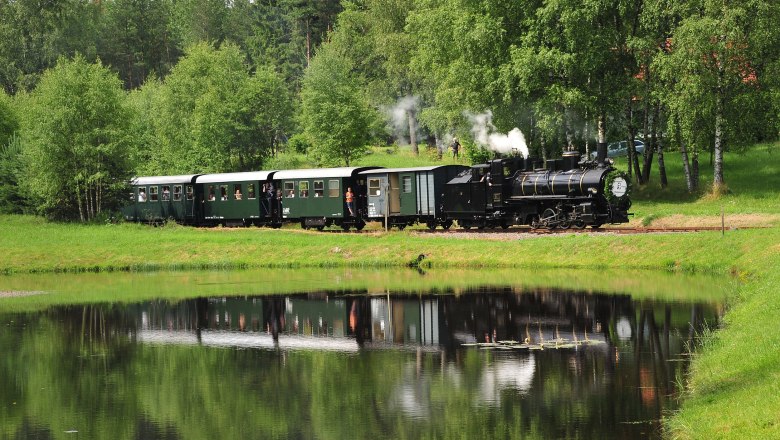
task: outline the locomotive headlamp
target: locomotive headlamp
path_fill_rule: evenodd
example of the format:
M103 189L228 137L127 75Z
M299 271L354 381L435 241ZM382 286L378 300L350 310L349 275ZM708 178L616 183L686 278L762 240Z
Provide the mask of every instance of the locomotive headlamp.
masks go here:
M596 195L598 193L598 189L594 187L589 187L588 190L591 194Z

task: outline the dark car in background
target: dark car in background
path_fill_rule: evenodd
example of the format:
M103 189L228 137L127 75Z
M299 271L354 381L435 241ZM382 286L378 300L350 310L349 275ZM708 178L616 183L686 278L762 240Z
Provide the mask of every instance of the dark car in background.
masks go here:
M615 142L608 144L607 151L607 157L620 157L628 155L628 141L621 141L619 142ZM634 143L637 153L642 154L644 151L644 142L635 138ZM591 158L595 160L597 155L596 151L591 152Z

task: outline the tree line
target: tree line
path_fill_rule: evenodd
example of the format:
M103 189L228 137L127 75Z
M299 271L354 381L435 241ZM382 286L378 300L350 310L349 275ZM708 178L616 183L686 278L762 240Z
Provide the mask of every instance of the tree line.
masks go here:
M123 0L39 2L32 0L0 0L0 187L0 211L36 212L53 218L91 220L105 215L122 202L125 182L133 175L244 171L261 168L269 159L289 150L306 152L321 165L349 164L364 153L366 144L396 142L443 150L454 135L466 140L471 152L480 152L473 138L474 114L486 114L489 129L500 134L520 127L532 154L544 157L575 149L587 154L599 142L627 141L630 176L638 183L667 185L663 154L681 154L689 192L699 191L699 155L709 156L713 169L712 190L724 191L723 152L740 150L758 141L777 139L780 122L780 7L774 0L267 0ZM642 139L647 147L640 153L634 147L634 139Z

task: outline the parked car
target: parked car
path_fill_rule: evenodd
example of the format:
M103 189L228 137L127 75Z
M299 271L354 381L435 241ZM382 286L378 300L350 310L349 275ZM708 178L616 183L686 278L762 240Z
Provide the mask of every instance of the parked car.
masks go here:
M608 144L607 149L607 157L619 157L628 155L628 141L621 141ZM634 143L637 154L642 154L644 151L644 142L635 138ZM596 159L597 154L596 150L591 153L591 158Z

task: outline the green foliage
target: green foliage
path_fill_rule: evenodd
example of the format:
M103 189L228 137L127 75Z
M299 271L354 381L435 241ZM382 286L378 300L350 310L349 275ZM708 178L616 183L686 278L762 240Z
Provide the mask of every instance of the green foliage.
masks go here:
M205 42L191 47L159 89L160 96L153 99L152 104L156 107L154 127L159 145L139 145L151 149L145 155L155 158L156 173L223 172L258 169L274 150L282 135L292 124L292 103L283 81L269 69L259 69L251 76L237 45L226 44L217 50Z
M60 56L71 56L77 52L82 54L89 60L95 60L96 19L99 9L99 3L74 0L66 0L50 2L41 2L34 0L21 0L0 2L0 85L7 91L13 94L34 88L45 69L53 67Z
M11 98L4 91L0 91L0 147L7 145L10 139L19 128L19 121L14 108Z
M475 164L484 163L492 159L493 159L493 152L476 144L472 144L466 145L464 144L461 148L460 154L465 154L471 164Z
M27 205L18 185L18 180L24 168L22 158L22 143L18 131L20 127L20 123L14 103L11 98L0 90L0 213L24 213ZM20 93L17 103L23 103Z
M300 154L305 154L311 147L311 143L305 135L301 134L296 134L289 138L287 142L287 148L293 152Z
M0 145L0 213L11 214L15 214L22 213L27 211L27 202L21 193L18 183L19 176L23 176L24 165L22 158L22 146L21 139L18 135L14 134L5 145Z
M161 0L110 0L102 2L104 6L99 17L99 28L98 53L102 61L116 70L127 88L134 88L143 84L148 76L156 74L161 77L167 74L182 52L177 38L171 34L172 18L172 9L184 2L173 2Z
M370 129L379 119L374 109L370 107L356 79L351 72L353 66L350 60L333 45L326 44L322 46L306 72L301 97L302 101L301 122L306 134L313 142L315 155L326 165L342 164L348 166L365 153L365 146L370 139Z
M718 150L743 147L759 140L776 137L776 133L766 128L774 126L778 114L773 114L770 94L761 84L768 80L767 61L780 58L780 36L776 24L780 16L780 7L776 2L760 0L751 2L726 4L707 0L702 0L689 3L697 9L685 15L674 29L669 50L658 52L654 59L654 68L665 85L657 93L669 110L672 131L694 151L716 151L714 182L721 185L722 165L717 159Z
M464 110L476 113L489 109L499 116L496 122L499 129L508 131L517 123L505 99L512 92L503 88L501 77L502 64L508 61L508 48L519 30L514 24L522 24L522 9L519 4L497 6L490 1L465 2L457 0L447 0L439 2L421 2L420 6L410 13L406 29L411 34L414 44L409 67L421 78L423 100L429 104L421 112L420 121L435 133L446 134L462 128L469 129L471 124L464 118ZM503 23L513 23L511 29Z
M129 176L127 133L128 113L124 105L125 96L117 77L100 64L90 64L80 55L71 60L61 59L55 68L46 72L38 86L25 103L22 133L25 166L23 178L19 179L26 194L34 201L39 212L52 218L90 220L102 211L117 208L124 198L126 182Z
M131 115L129 126L129 137L131 144L129 151L130 162L133 167L134 174L139 176L159 174L160 170L159 154L160 150L160 125L161 119L157 114L162 105L162 82L153 77L148 79L143 86L129 92L127 96L127 106Z

